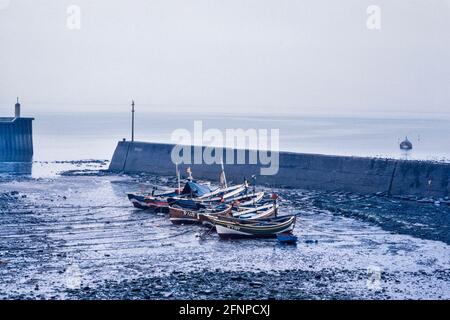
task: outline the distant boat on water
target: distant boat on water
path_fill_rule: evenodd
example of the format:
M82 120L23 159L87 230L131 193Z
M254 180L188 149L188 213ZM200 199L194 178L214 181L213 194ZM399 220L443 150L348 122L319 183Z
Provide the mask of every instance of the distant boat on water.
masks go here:
M409 141L407 137L405 137L405 140L400 143L400 149L405 150L411 150L413 147L412 143Z

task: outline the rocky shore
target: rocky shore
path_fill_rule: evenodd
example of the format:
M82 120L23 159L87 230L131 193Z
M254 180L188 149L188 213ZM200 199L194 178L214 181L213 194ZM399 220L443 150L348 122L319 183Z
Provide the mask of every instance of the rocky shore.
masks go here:
M235 300L246 299L346 299L391 299L390 292L395 290L397 294L402 291L401 281L392 274L383 274L378 285L360 291L357 297L342 286L336 286L336 283L346 282L350 279L355 282L364 283L368 281L366 269L357 271L325 269L320 271L290 270L274 272L256 272L235 271L225 272L218 270L214 272L206 270L190 273L174 272L169 275L161 277L150 277L133 279L124 281L108 281L96 288L87 287L67 291L69 297L77 299L183 299L192 300L215 299L231 299ZM450 276L450 272L447 271L437 275L443 279Z
M295 232L299 239L297 246L284 246L273 240L220 241L214 232L202 238L197 236L205 230L199 226L173 226L165 215L133 209L125 196L126 192L149 190L177 184L174 178L149 175L112 174L104 171L105 161L76 163L37 163L45 174L41 177L19 176L1 177L0 185L0 299L410 299L450 299L450 268L448 257L450 239L448 234L450 207L444 202L422 201L373 195L337 192L330 193L295 189L263 189L280 194L282 213L300 212ZM64 171L49 177L46 172L57 172L61 167Z
M323 270L321 272L294 270L274 272L256 272L235 271L225 272L218 270L214 272L207 270L190 273L174 272L169 275L161 277L153 277L133 279L119 282L115 281L109 281L97 288L86 287L75 290L68 290L69 296L78 299L185 299L190 300L213 299L306 299L350 299L354 297L341 288L333 288L332 282L343 281L350 276L357 281L365 281L367 277L364 272ZM364 296L369 297L388 298L381 288L380 291L366 292Z

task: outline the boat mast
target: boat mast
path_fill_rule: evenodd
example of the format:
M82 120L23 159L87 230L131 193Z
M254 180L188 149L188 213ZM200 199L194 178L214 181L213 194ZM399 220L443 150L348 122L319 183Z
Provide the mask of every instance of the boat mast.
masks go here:
M188 167L186 171L187 171L188 175L188 179L189 181L193 181L193 179L191 167Z
M228 188L227 183L226 177L224 169L223 159L221 159L221 170L222 170L221 174L223 178L224 182L225 188Z
M253 189L253 193L255 196L256 192L256 175L252 175L251 177L253 182L252 181ZM255 205L255 198L253 198L253 205Z
M131 141L134 142L134 127L135 111L135 104L133 99L132 101L132 126Z
M180 173L178 167L178 163L175 164L176 168L176 173L178 185L178 192L180 195L181 191L180 175Z
M251 178L252 178L253 192L254 194L256 191L256 175L252 175Z

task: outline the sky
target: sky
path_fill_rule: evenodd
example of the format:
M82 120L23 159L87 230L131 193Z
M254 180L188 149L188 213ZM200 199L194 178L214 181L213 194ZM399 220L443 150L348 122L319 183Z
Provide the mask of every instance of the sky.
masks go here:
M17 95L30 110L49 111L115 111L128 106L132 98L141 109L192 112L296 113L330 114L417 113L439 114L450 112L450 0L204 0L0 0L0 114L10 111ZM373 4L380 8L380 29L369 29L367 8ZM80 29L69 29L66 22L74 16L66 11L71 4L80 7Z

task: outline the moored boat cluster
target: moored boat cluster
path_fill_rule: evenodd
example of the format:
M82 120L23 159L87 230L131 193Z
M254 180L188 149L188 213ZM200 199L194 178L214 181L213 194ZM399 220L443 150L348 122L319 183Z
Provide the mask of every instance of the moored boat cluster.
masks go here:
M155 188L151 193L129 193L128 198L135 207L141 209L146 209L159 212L167 213L171 222L175 224L200 224L216 230L220 238L264 238L277 237L280 242L289 243L294 243L297 239L292 232L295 226L296 215L279 215L278 195L274 194L268 196L262 191L256 192L255 187L251 188L246 180L241 184L229 186L226 181L223 169L221 175L222 186L213 189L209 184L198 183L193 179L189 169L189 176L182 189L178 171L177 170L178 188L165 192L157 193Z

